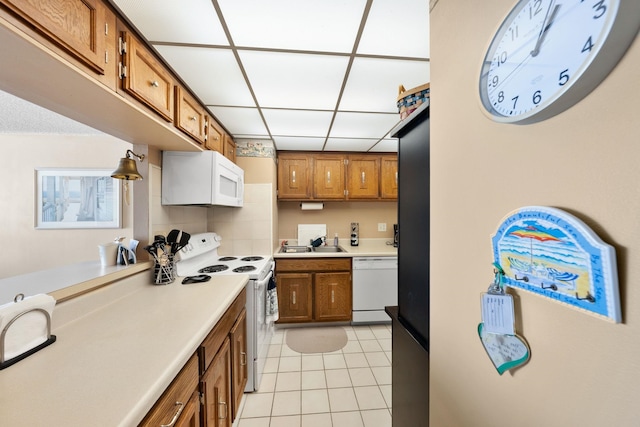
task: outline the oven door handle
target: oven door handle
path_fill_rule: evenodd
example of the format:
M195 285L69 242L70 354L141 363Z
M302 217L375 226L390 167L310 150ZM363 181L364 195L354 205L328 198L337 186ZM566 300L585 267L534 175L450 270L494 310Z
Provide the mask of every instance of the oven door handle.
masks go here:
M265 277L263 280L256 280L255 282L254 289L258 290L259 289L262 287L266 287L269 281L273 275L273 270L271 270Z

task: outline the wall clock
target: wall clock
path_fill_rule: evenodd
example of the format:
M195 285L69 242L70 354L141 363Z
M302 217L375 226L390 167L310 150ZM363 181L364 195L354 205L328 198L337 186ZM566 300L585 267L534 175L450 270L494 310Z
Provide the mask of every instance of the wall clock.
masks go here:
M496 122L525 124L537 122L551 117L569 108L590 93L616 65L637 35L640 24L640 0L520 0L503 21L492 40L482 64L479 82L480 99L485 112Z

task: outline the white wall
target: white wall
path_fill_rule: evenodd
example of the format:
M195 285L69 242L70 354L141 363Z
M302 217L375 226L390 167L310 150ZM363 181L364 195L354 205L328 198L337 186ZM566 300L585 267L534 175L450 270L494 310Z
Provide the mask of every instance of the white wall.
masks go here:
M126 150L131 148L131 144L107 135L14 134L0 134L0 150L3 156L0 165L0 205L0 227L2 231L3 249L0 258L0 279L30 272L84 261L99 260L97 244L108 242L119 236L132 237L132 208L123 203L122 229L112 229L35 230L35 168L96 168L115 169L119 159L125 155Z
M479 69L493 32L516 1L510 0L483 1L451 0L437 2L431 14L431 293L430 414L432 427L498 427L637 426L640 421L640 305L640 220L640 81L640 40L636 40L621 62L598 88L571 109L544 122L522 126L491 123L481 112L477 93ZM516 292L519 331L531 346L531 362L514 372L498 375L480 343L476 330L480 317L480 295L493 279L491 237L505 215L520 206L540 205L561 208L584 220L607 242L616 247L623 317L623 324L614 324L526 292Z

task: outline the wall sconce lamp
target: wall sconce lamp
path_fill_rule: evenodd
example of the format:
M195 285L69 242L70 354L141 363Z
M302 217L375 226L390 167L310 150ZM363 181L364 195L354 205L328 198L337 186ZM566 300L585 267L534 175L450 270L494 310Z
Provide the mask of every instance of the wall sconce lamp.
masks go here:
M135 160L130 157L132 155L136 157L139 161L143 161L146 156L136 154L130 150L127 150L126 157L120 159L118 167L111 175L112 179L113 178L124 180L139 180L143 179L139 173L136 166Z

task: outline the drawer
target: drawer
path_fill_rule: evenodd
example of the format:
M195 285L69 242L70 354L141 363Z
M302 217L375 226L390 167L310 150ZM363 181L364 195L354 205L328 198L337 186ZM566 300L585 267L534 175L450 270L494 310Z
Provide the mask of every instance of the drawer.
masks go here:
M308 271L312 272L323 271L351 271L351 258L283 258L276 260L276 272L295 272Z
M189 402L192 395L197 388L199 382L198 361L197 354L194 354L158 400L140 424L140 426L156 426L169 424L174 417L177 411L182 411Z
M246 290L243 290L215 326L205 339L199 349L200 363L200 375L204 373L211 363L216 354L231 330L246 304Z

